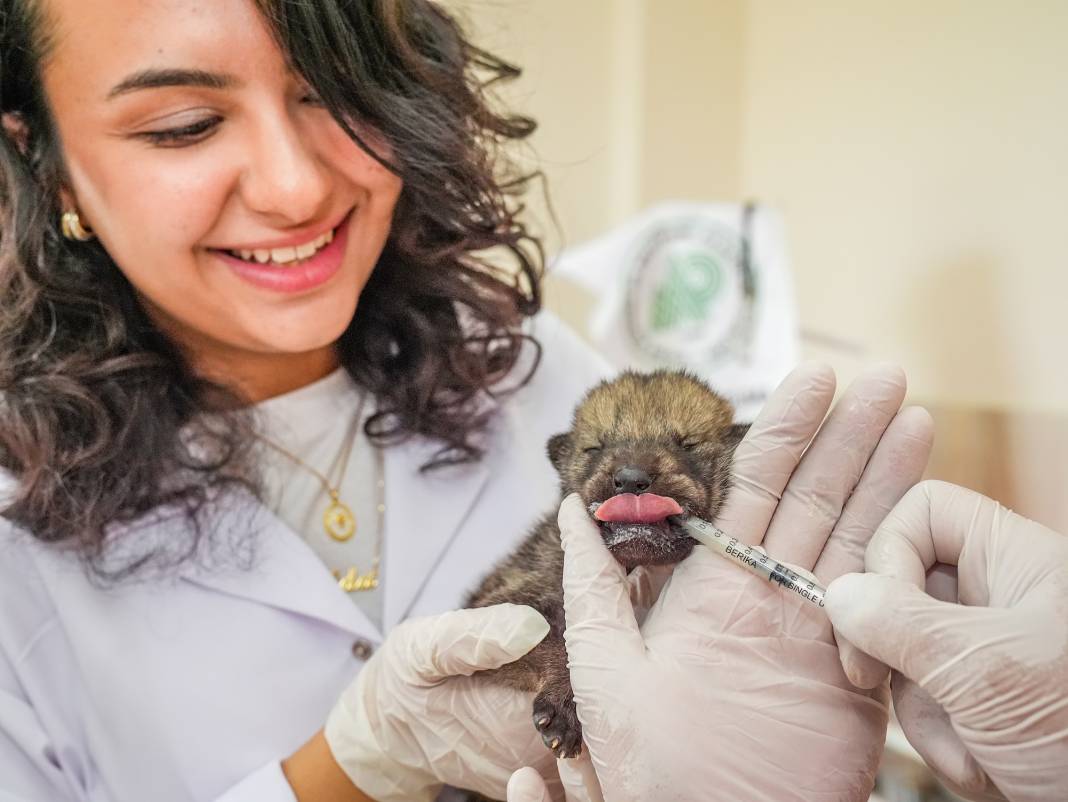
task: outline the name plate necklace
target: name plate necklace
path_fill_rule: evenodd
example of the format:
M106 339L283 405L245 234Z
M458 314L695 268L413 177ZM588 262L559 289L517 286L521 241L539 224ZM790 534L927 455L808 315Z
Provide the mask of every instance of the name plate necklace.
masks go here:
M351 540L357 532L357 520L350 506L341 500L340 492L362 418L362 402L355 416L338 466L340 473L335 485L328 477L287 449L262 435L256 436L264 443L318 478L330 499L322 519L325 533L332 539L342 543ZM375 590L379 585L379 572L384 522L384 470L382 450L375 447L377 476L375 481L376 493L377 530L374 553L370 570L366 572L360 572L357 566L349 566L345 569L334 569L332 573L340 588L347 593Z
M383 538L385 505L384 501L384 466L383 449L375 447L376 465L376 505L377 523L375 547L370 571L361 573L357 566L350 566L342 570L334 569L332 573L340 588L347 593L375 590L379 585L379 571Z

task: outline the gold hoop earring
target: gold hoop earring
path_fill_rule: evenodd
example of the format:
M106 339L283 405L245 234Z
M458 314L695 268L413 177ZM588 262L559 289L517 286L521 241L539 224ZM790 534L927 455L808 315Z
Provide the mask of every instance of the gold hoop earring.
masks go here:
M69 240L84 242L93 239L94 235L92 231L85 228L80 219L79 214L75 211L67 211L62 214L61 221L61 225L63 236Z

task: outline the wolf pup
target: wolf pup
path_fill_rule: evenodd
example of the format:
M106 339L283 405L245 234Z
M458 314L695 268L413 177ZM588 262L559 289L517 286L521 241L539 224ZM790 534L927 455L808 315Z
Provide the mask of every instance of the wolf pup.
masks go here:
M560 476L561 497L578 492L599 525L605 545L628 571L640 565L670 565L688 557L695 543L679 526L677 515L690 514L712 521L722 506L729 488L733 451L748 427L733 424L733 407L696 377L684 372L663 370L647 374L628 372L593 388L577 406L570 431L553 436L548 443L549 458ZM565 647L562 579L563 557L555 509L538 522L523 543L488 576L466 602L470 608L508 602L529 605L543 614L552 629L543 641L522 659L494 671L483 672L491 681L534 693L533 720L545 743L557 757L575 757L581 752L582 737L569 677Z

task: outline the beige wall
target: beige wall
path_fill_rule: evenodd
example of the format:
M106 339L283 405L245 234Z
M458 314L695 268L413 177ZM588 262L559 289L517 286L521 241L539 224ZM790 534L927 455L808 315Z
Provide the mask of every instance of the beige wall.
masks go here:
M935 403L1068 411L1067 226L1068 222L1068 3L1058 0L955 0L878 2L751 0L455 0L488 44L524 65L528 72L509 96L543 123L534 145L551 182L557 212L570 242L596 235L654 200L672 197L722 199L757 197L784 210L809 354L830 359L847 377L868 359L891 358L907 367L915 397ZM579 303L558 288L549 300L574 317Z
M715 198L732 196L738 186L741 101L741 3L734 0L501 0L446 0L445 5L458 12L481 44L522 66L525 74L504 93L509 102L538 119L541 125L533 140L537 162L548 176L554 208L567 242L579 242L605 231L658 198Z
M861 344L869 356L889 357L906 365L916 396L941 402L1068 411L1068 256L1068 79L1068 2L996 0L794 3L752 0L746 4L740 189L783 207L794 258L803 325Z
M505 86L504 96L514 107L535 117L542 124L534 139L536 163L549 177L555 211L569 241L578 241L608 227L630 211L622 199L634 195L630 171L613 169L616 164L631 162L633 149L629 137L613 133L628 130L632 114L627 94L619 89L621 71L630 70L640 75L640 64L619 58L614 43L626 34L627 17L621 3L610 0L496 0L450 0L445 4L458 10L480 45L522 66L524 73L520 81ZM540 204L534 203L541 229L553 235ZM560 248L559 238L550 235L550 249Z

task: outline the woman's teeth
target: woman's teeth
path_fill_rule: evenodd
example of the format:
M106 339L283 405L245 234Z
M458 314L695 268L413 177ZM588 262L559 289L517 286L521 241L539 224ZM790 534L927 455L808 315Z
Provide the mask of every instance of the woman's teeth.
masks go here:
M261 264L273 263L279 265L289 265L309 258L332 241L335 233L331 230L312 241L298 246L272 249L238 250L228 250L228 254L247 261L254 261Z

